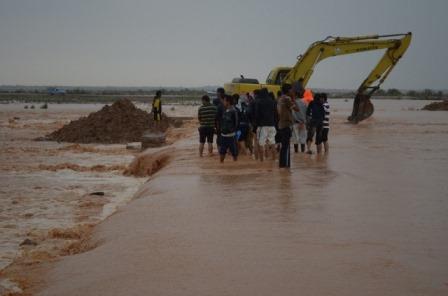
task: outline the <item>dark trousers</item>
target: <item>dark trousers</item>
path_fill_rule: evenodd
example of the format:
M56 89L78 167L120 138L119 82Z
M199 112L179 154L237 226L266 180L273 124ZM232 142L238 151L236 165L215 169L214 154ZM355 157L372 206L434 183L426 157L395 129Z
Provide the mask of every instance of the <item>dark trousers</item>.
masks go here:
M222 138L221 133L221 132L218 128L216 131L216 144L218 148L221 144L221 136Z
M220 145L219 151L220 155L226 155L227 151L231 151L230 152L235 159L238 155L237 141L235 136L221 136Z
M290 127L286 127L288 128L279 129L277 133L279 135L278 137L280 141L281 145L279 161L279 167L290 167L290 139L292 134L291 129Z
M201 126L198 128L199 134L200 143L204 144L207 140L207 143L213 143L214 129L213 127L209 126Z
M323 123L319 122L311 122L308 127L307 134L307 142L312 142L314 135L316 136L315 143L316 145L320 145L322 143L323 129Z

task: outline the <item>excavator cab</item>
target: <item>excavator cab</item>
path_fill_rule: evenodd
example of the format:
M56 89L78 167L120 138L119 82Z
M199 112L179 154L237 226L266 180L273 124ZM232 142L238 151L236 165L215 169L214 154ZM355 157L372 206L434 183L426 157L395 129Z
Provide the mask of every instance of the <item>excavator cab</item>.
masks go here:
M282 85L283 82L285 78L291 70L291 67L276 67L271 71L266 79L266 84L271 85Z
M289 72L288 70L280 70L278 73L275 83L275 84L280 85L282 85L283 82L285 77L286 77Z

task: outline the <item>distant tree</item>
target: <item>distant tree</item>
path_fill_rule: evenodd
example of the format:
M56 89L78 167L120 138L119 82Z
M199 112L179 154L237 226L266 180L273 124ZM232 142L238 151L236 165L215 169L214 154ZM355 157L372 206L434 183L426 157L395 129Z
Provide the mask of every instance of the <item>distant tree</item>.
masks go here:
M442 99L443 97L443 92L442 91L438 91L436 96L437 96L438 99Z
M66 92L73 94L87 94L88 92L87 90L78 88L74 88L76 89L69 90Z
M429 98L433 96L434 94L432 90L430 89L426 89L423 91L423 95L425 98Z
M415 90L411 90L407 92L406 95L410 97L417 97L418 95L418 94Z
M392 88L393 89L388 89L386 93L387 96L401 96L402 94L398 89Z
M376 91L376 95L379 96L385 96L386 94L385 90L381 89L379 89Z

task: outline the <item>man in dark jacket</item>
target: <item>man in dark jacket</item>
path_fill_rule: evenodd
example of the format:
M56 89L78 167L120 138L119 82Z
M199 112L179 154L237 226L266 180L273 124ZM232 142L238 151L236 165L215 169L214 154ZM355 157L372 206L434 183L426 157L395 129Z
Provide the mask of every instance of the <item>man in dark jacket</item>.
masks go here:
M267 88L260 89L259 95L255 102L254 119L255 123L257 127L258 153L258 158L263 162L265 148L271 151L274 160L276 155L275 146L275 139L276 131L275 127L277 115L276 105L275 101L270 98Z
M224 88L221 87L216 90L217 97L213 100L213 105L216 106L217 110L216 117L216 125L215 123L217 137L216 138L216 142L218 150L219 152L220 143L221 139L220 124L224 110L224 108L223 103L224 105L225 92Z
M236 110L233 105L233 100L232 96L226 95L224 99L224 111L220 121L221 141L219 150L220 156L220 161L223 162L228 150L232 155L234 160L236 162L238 154L236 138L236 134L238 127L238 115Z
M251 100L249 100L248 110L247 114L250 125L250 129L249 131L250 135L248 138L249 143L248 146L251 147L251 153L254 154L256 160L258 160L258 142L256 132L257 128L255 118L255 104L259 97L259 89L255 89L257 90L254 90L254 95Z
M307 153L312 155L311 147L314 135L316 135L315 142L317 149L317 153L321 153L322 149L322 137L323 125L325 117L325 108L324 110L322 95L319 93L315 95L314 99L308 106L306 114L307 116L308 133L307 144L308 149Z

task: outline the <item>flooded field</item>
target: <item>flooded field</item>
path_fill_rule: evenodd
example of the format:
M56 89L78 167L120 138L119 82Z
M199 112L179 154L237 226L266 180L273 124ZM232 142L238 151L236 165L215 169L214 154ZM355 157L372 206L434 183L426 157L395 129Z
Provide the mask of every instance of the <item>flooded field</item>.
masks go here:
M53 266L47 276L47 283L40 295L143 295L151 291L151 295L297 295L444 295L448 294L448 215L448 184L446 180L448 173L448 113L419 111L426 103L421 101L375 101L376 112L373 118L358 125L344 124L351 107L351 101L335 100L330 102L333 108L332 127L330 133L331 152L326 156L293 155L291 170L278 170L278 164L267 160L261 164L244 155L237 162L227 161L220 165L216 156L199 159L197 152L196 135L175 143L174 159L142 187L138 197L96 229L93 240L100 244L89 252L65 258Z
M0 112L0 270L6 266L24 250L36 243L39 252L35 257L40 258L42 252L51 257L55 247L63 247L66 242L58 243L47 235L53 230L71 229L80 225L93 225L104 219L114 212L116 208L128 202L147 178L123 177L123 171L139 151L126 150L126 145L107 145L93 144L85 145L65 143L33 141L59 128L67 122L101 109L103 104L51 104L48 109L39 109L40 105L36 104L36 109L25 109L29 104L2 104ZM177 109L167 105L166 113L176 115ZM148 105L140 104L139 107L148 110ZM188 106L181 114L188 114L188 110Z

